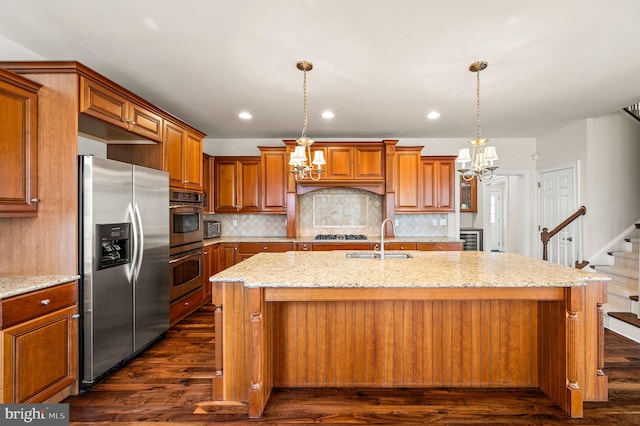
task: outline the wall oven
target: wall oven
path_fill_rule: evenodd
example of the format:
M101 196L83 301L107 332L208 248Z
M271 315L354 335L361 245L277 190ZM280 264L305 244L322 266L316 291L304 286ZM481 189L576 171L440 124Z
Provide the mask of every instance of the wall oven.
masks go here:
M170 247L169 276L170 302L174 302L191 294L201 289L203 284L203 213L204 209L203 200L203 194L198 192L175 190L170 190L169 199L170 203Z
M170 259L169 263L170 269L169 277L170 299L171 303L190 294L201 289L203 282L203 251L202 242L171 248L170 251Z
M170 244L171 248L203 241L203 204L202 193L186 191L170 190Z

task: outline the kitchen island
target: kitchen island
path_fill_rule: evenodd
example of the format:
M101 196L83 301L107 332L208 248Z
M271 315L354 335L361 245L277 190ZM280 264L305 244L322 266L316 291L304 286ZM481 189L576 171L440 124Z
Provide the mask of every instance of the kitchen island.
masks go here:
M583 401L603 401L608 398L607 379L603 372L603 323L601 306L606 300L606 277L514 254L471 252L402 252L412 257L376 259L348 258L346 251L261 253L211 277L215 315L215 354L213 398L217 407L247 404L250 417L260 417L273 387L503 387L537 387L547 394L571 417L582 417Z

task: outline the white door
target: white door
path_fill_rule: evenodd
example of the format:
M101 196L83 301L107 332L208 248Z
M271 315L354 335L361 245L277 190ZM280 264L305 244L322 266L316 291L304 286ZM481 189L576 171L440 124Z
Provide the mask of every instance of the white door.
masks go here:
M488 193L488 215L489 213L488 234L486 240L486 247L485 251L499 252L503 252L507 250L506 243L508 230L506 226L507 217L505 211L507 204L507 181L505 177L500 179L496 179L486 184L485 189Z
M577 210L577 205L575 185L576 168L572 166L545 171L539 173L538 184L539 230L546 228L549 232ZM550 239L547 247L548 261L567 266L574 266L577 256L578 242L575 237L579 234L579 221L575 221ZM541 247L542 254L542 242Z

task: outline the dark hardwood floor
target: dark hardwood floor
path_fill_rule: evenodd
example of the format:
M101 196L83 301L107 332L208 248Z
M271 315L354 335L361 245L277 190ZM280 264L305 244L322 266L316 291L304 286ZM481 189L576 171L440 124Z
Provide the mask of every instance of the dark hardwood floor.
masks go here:
M605 369L609 379L609 401L600 403L585 402L584 419L568 419L543 392L532 389L434 389L275 389L261 419L248 419L244 405L222 411L210 403L213 357L213 312L211 306L205 306L169 330L166 337L89 391L65 400L70 406L70 422L75 425L107 423L132 424L147 422L179 424L316 424L427 424L450 425L478 424L519 425L640 425L640 345L609 331L605 331Z

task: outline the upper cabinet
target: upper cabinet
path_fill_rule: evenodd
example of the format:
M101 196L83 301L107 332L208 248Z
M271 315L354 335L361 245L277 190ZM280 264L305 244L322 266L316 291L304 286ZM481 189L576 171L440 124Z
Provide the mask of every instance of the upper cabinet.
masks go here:
M163 118L149 109L129 98L122 95L113 89L87 77L80 76L80 113L116 126L147 139L162 143Z
M395 148L396 164L396 175L394 180L395 190L395 210L398 212L419 212L421 205L420 196L421 198L421 183L420 167L421 157L420 155L422 147L418 146L402 146Z
M245 213L250 212L252 213L261 211L261 170L260 157L216 157L214 163L214 202L215 213Z
M421 161L422 173L421 181L422 185L421 202L421 211L426 212L455 212L454 187L454 181L455 157L451 156L432 156L430 157L422 157Z
M259 147L261 154L261 211L267 213L286 213L286 189L288 166L286 159L286 151L284 147Z
M205 196L204 209L204 213L212 213L215 211L214 206L214 187L213 183L214 169L214 157L210 156L206 154L203 154L202 169L203 167L203 191Z
M469 212L473 213L477 212L477 180L475 177L468 182L461 178L460 179L460 213Z
M202 191L203 187L202 152L202 138L201 136L191 132L185 128L167 120L164 129L164 170L169 173L170 185L172 187Z
M38 115L37 94L41 85L13 73L0 68L0 209L0 217L25 217L37 215L38 197L38 156L37 141Z
M312 156L314 151L322 150L325 160L324 171L319 180L308 179L296 182L292 174L288 178L287 192L305 193L316 187L328 187L347 186L363 188L380 194L384 193L385 169L385 146L384 142L316 142L311 146ZM294 140L283 140L287 147L285 159L288 161L290 153L294 151L296 145ZM286 170L290 169L287 162Z
M395 178L395 212L401 212L412 213L455 212L454 192L454 185L455 178L454 173L455 156L427 156L423 157L420 155L422 147L418 146L401 146L396 148L396 160L397 168Z

